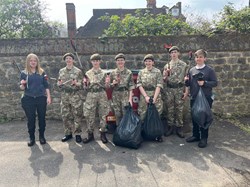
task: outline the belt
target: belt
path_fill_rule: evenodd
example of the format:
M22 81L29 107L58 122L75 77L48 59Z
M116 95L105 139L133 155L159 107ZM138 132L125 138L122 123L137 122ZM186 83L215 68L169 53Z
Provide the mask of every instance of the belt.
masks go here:
M145 87L144 90L147 91L155 91L155 88L153 87Z
M89 91L95 93L100 92L105 90L102 88L90 88Z
M24 94L24 97L32 98L35 99L41 97L47 97L45 95L35 96L31 96Z
M184 83L167 83L167 87L172 88L182 88L184 85Z
M63 90L64 93L75 93L79 90L72 90L66 89L68 90Z
M115 88L114 91L125 91L129 90L125 87L117 87L119 88Z

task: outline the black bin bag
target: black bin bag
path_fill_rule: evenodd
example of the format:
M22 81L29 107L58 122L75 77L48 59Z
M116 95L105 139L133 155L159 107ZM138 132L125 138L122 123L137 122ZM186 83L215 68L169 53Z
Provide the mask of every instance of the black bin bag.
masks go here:
M151 97L150 102L147 107L146 115L144 121L142 129L142 137L146 140L156 140L157 137L161 137L163 135L164 131L164 127L163 127L161 119L156 107L152 102L153 102L153 99Z
M115 132L113 136L113 143L118 146L126 147L130 148L137 149L139 148L143 140L141 134L142 126L141 121L139 117L136 113L134 113L133 109L130 104L129 105L125 107L125 114L121 120L118 127L117 127Z
M205 129L206 129L212 124L213 118L212 111L206 98L202 90L202 88L200 88L197 96L195 100L191 110L192 114L192 117L195 123L196 123L201 127Z

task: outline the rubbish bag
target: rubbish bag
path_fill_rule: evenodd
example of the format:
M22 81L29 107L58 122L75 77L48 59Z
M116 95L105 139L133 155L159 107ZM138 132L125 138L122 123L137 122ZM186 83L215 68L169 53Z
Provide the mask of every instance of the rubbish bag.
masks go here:
M193 121L199 125L201 127L205 129L206 129L212 124L213 118L212 111L206 98L201 87L200 88L198 94L195 100L191 110L192 114Z
M129 105L125 107L125 114L122 118L113 136L113 143L118 146L126 147L130 148L137 149L139 148L143 140L141 134L142 126L141 121L139 117L133 110L132 106L129 103Z
M146 115L144 121L142 129L142 137L147 140L157 140L155 139L162 136L164 132L164 128L159 114L156 107L153 103L153 99L151 97L150 102L147 107Z

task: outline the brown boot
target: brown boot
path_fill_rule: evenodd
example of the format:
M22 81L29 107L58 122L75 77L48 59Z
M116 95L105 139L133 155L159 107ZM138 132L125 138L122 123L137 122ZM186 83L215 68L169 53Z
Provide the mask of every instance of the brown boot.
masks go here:
M108 141L106 137L106 133L104 132L100 132L100 138L102 142L102 143L106 144Z
M88 137L83 139L83 141L82 139L83 143L89 143L89 142L94 140L94 134L92 133L88 133Z

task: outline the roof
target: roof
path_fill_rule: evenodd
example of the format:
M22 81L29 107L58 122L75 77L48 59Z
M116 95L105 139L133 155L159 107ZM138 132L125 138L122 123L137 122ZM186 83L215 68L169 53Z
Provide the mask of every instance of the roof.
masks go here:
M161 14L166 14L167 9L168 11L172 9L168 9L168 7L164 6L161 8L156 8L152 9L148 8L134 9L93 9L93 15L90 19L85 25L78 28L77 30L76 37L98 37L102 35L104 30L108 28L109 27L109 23L107 21L103 21L99 19L101 16L110 15L108 16L117 15L121 17L125 17L126 14L130 14L135 15L135 12L138 10L144 11L148 10L153 14L158 14L163 13ZM178 17L185 20L186 19L182 14Z

